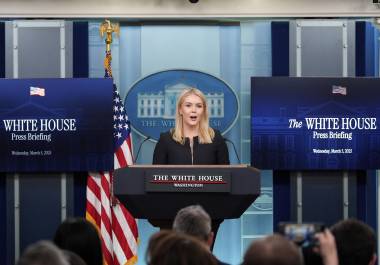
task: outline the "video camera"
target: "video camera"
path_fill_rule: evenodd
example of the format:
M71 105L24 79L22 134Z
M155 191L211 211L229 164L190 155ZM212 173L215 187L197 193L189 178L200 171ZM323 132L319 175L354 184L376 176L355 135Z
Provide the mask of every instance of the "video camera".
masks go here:
M278 228L279 233L283 235L287 238L292 241L299 246L304 248L316 246L318 245L317 239L315 238L315 234L324 230L325 226L319 223L305 223L301 224L295 223L279 223Z

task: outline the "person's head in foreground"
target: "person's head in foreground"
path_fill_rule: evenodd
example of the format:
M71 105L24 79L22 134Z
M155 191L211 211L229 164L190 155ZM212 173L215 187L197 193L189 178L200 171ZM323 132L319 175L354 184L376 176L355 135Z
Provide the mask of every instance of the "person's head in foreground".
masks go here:
M28 246L21 256L16 264L19 265L69 265L69 263L61 250L51 242L47 241L39 241L29 246Z
M181 209L177 214L173 222L173 230L179 232L196 237L203 242L209 247L211 246L213 242L214 234L211 230L211 219L208 213L204 210L202 206L198 205L192 205Z
M298 248L295 244L284 237L280 235L275 234L255 241L249 246L244 256L243 265L302 265L302 257L300 252Z
M166 231L161 231L155 234L150 238L146 255L146 261L148 265L217 265L217 260L210 252L205 245L195 238L178 232L168 230Z
M377 256L376 255L376 239L374 230L366 224L360 221L353 219L347 219L337 223L331 227L331 231L335 238L337 248L338 252L339 262L340 265L372 265L376 263Z

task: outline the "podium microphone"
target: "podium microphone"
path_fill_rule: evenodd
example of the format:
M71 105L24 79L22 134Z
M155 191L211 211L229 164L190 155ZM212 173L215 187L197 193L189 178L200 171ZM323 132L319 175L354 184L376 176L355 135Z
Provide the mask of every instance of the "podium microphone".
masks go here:
M229 139L224 137L224 140L227 142L231 143L233 147L235 154L238 160L239 164L241 164L240 158L237 151L235 146L233 142L234 141L229 140Z
M137 160L142 146L147 140L151 139L151 138L150 136L146 136L146 137L140 144L135 158L133 162L135 163L133 164L135 164Z

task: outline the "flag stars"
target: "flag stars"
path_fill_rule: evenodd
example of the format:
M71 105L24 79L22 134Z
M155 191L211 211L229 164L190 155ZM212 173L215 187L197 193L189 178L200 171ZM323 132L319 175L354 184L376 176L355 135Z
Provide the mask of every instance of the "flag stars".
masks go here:
M115 103L113 107L114 130L114 135L116 142L117 145L121 145L123 140L124 139L129 136L130 132L130 129L128 117L125 112L125 108L119 95L120 94L115 91L114 92L114 101Z

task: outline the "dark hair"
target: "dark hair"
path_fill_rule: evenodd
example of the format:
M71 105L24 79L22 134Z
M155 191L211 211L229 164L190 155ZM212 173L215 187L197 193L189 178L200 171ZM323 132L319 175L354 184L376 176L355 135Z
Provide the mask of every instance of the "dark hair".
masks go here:
M187 235L168 230L164 230L155 234L150 238L146 255L146 261L148 265L217 265L217 260L205 246L197 239Z
M295 244L284 237L280 235L272 235L265 238L255 241L250 245L245 254L244 257L243 265L302 265L302 260L301 253Z
M58 228L55 234L54 239L55 244L62 249L68 250L73 252L80 256L86 263L88 265L102 265L103 261L101 243L97 230L94 225L82 218L69 218L62 223Z
M173 222L173 230L187 234L195 237L203 241L207 241L209 236L211 232L211 219L207 212L199 205L193 205L181 209L177 214Z
M69 265L69 264L62 252L62 251L51 242L47 241L39 241L29 246L28 246L16 264L19 265L49 265L53 264L58 265Z
M360 221L353 219L347 219L337 223L331 227L331 231L335 238L336 243L338 252L339 262L342 265L368 265L376 251L376 239L374 230L366 224Z

